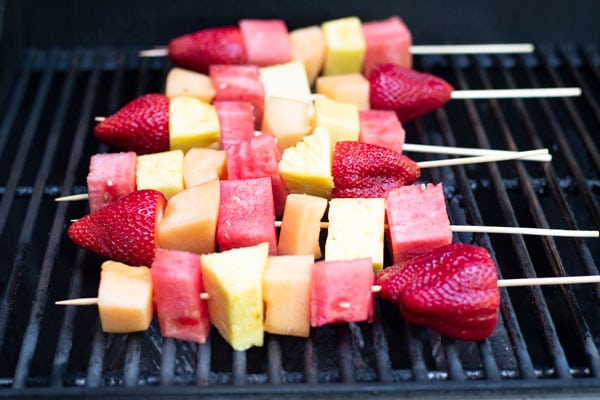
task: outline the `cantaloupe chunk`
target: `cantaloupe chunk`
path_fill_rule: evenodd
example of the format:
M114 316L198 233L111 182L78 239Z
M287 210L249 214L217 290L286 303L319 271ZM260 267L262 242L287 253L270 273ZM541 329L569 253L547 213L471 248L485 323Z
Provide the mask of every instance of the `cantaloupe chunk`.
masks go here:
M263 281L265 309L265 317L264 328L266 332L285 335L308 337L310 332L310 288L311 270L315 259L310 255L294 255L289 256L270 256L264 275Z
M279 64L260 68L259 73L259 78L263 85L265 93L265 100L272 96L282 97L307 102L311 102L311 91L304 66L301 61L293 61L283 64Z
M163 193L167 199L182 191L184 187L183 180L183 163L184 153L180 150L173 150L169 151L138 156L136 172L136 185L138 190L145 189L154 189Z
M338 141L357 141L359 137L360 129L359 111L357 105L332 100L324 96L319 96L315 99L314 106L314 125L317 127L324 127L328 128L329 133L331 140L332 150Z
M160 248L185 251L197 254L214 252L216 247L216 231L220 200L220 185L218 179L214 179L186 189L170 198L165 209L163 217L157 229L157 240Z
M192 148L185 153L183 161L183 174L184 186L188 188L213 179L226 179L227 175L226 162L226 154L224 150L219 150L203 148Z
M363 35L361 22L358 17L346 17L338 19L327 21L322 24L322 28L325 40L327 50L323 72L324 75L333 75L351 73L360 73L362 70L366 49L366 43Z
M178 149L186 151L193 147L205 147L218 149L220 145L220 128L218 115L214 106L203 102L194 97L188 96L179 96L170 100L169 105L169 145L171 150Z
M327 207L327 200L321 197L313 196L305 194L289 194L286 200L279 237L278 246L278 255L298 255L309 254L313 255L315 259L319 259L321 255L319 240L321 228L320 223Z
M359 111L370 109L369 96L369 81L360 73L353 74L349 74L322 76L316 79L316 93L322 94L328 98L337 101L345 103L350 103L356 105Z
M349 260L361 258L371 258L374 272L378 272L383 268L384 244L385 202L384 198L338 198L330 200L328 215L329 225L325 248L325 261L340 260Z
M303 62L309 83L312 84L322 69L324 64L326 53L325 41L322 30L319 26L309 26L293 30L289 34L289 39L293 60L299 60Z
M203 102L210 103L213 101L215 94L215 90L212 81L208 75L198 72L177 67L173 67L169 72L166 79L165 90L165 94L170 98L174 98L180 96L189 96L194 97Z
M152 320L154 312L151 270L145 266L129 266L125 264L113 261L105 261L102 265L100 283L98 291L98 307L103 331L109 333L129 333L147 330Z
M204 287L209 296L208 304L210 317L213 324L226 341L231 345L234 350L245 350L253 346L262 346L264 341L263 280L263 276L268 260L269 247L267 243L262 243L255 246L238 248L217 253L205 254L201 258Z
M277 138L279 147L283 150L289 147L294 146L305 136L311 132L310 104L306 102L280 97L271 96L266 100L262 124L262 132L271 134Z

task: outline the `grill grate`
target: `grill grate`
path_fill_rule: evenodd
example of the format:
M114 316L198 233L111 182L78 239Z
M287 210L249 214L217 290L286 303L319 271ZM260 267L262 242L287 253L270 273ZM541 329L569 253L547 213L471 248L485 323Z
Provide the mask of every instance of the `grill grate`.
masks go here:
M203 346L161 338L155 321L148 332L129 335L106 335L101 332L95 308L54 307L55 299L96 296L100 258L76 248L64 233L69 220L87 212L85 203L54 203L54 196L82 192L90 154L110 150L93 139L93 116L111 114L125 102L146 92L160 92L170 63L160 59L138 59L135 49L98 48L73 50L32 48L24 51L0 117L0 248L3 254L0 269L0 396L40 395L48 397L89 394L105 396L151 396L240 395L270 397L279 393L304 397L399 396L417 392L424 398L454 394L466 396L506 396L543 394L561 397L563 393L600 394L600 322L597 317L600 285L502 289L501 317L493 337L476 344L445 339L431 330L406 324L392 305L378 301L374 324L343 324L315 329L309 339L267 335L264 347L235 353L215 331ZM579 86L584 90L581 99L452 101L445 108L407 126L407 142L516 149L550 147L554 157L552 164L511 162L423 171L422 181L444 182L451 221L457 224L515 225L578 229L600 228L600 134L600 50L598 46L545 45L532 55L428 56L417 58L416 67L444 77L459 89L504 87ZM499 275L504 278L557 275L597 274L600 245L597 240L469 234L456 234L455 239L487 246L499 264ZM415 156L418 160L434 156Z

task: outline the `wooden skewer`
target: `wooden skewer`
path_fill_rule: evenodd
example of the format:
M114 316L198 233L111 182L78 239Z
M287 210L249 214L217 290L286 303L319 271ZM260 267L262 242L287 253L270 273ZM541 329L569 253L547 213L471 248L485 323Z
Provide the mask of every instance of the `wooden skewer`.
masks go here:
M529 98L552 97L576 97L581 96L582 90L577 87L560 87L558 88L532 88L510 89L496 89L474 90L456 90L451 93L451 99L495 99L518 98Z
M98 305L98 297L92 297L90 298L84 298L70 299L58 301L55 302L55 305L70 305L77 306ZM202 300L209 300L210 296L208 293L204 292L199 295Z
M502 154L512 154L516 151L503 150L487 149L465 147L443 146L429 145L405 143L402 148L402 152L412 152L436 154L443 154L463 156L480 156ZM531 161L548 162L552 161L552 155L547 152L546 153L534 156L530 156L519 158L520 160L527 161Z

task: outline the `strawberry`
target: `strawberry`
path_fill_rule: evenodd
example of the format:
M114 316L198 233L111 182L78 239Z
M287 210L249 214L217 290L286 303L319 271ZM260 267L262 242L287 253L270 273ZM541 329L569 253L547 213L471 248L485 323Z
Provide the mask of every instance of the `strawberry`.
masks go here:
M489 253L484 248L462 243L454 243L437 248L430 252L416 256L403 263L386 268L376 275L375 283L381 286L380 297L399 304L400 311L406 320L415 324L429 326L449 337L461 340L481 340L491 335L497 322L500 297L498 288L496 266Z
M206 73L210 65L215 64L245 64L247 60L245 47L243 38L239 27L231 26L209 28L179 36L171 40L168 47L170 57L174 63L182 67L196 71Z
M332 161L332 173L334 184L332 197L364 197L368 198L377 197L384 197L389 190L401 186L411 184L419 178L420 170L417 164L409 158L393 150L373 144L351 141L341 141L336 143Z
M169 150L169 98L161 94L147 94L131 101L115 113L97 124L94 130L95 138L109 145L124 151L134 151L139 154L151 153Z
M392 110L396 112L401 122L405 123L420 117L442 106L449 101L453 87L441 78L407 68L392 64L382 64L375 68L369 77L370 89L370 109Z
M163 194L155 190L138 190L109 205L74 222L68 229L68 234L73 242L85 249L112 260L135 266L141 265L150 266L153 260L156 246L155 231L158 224L161 219L167 201Z

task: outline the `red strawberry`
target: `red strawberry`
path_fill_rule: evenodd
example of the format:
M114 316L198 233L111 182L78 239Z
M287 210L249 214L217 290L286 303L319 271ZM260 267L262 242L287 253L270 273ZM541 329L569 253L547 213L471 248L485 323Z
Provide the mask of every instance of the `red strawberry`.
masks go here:
M156 246L155 235L155 229L161 219L167 201L163 194L155 190L139 190L128 195L106 207L75 221L68 229L68 235L75 243L85 249L96 253L104 257L130 265L135 266L141 265L150 266L153 260Z
M420 170L417 164L409 158L393 150L372 144L352 141L341 141L336 143L332 163L332 174L334 182L334 188L332 192L332 197L384 197L389 190L401 186L411 184L419 178Z
M231 26L221 27L209 28L180 36L171 40L168 47L170 57L174 63L182 67L204 73L208 72L208 67L213 64L245 64L247 59L244 41L239 27Z
M139 154L144 154L169 150L169 121L168 117L169 103L169 98L161 94L147 94L131 101L115 113L102 121L95 127L94 132L97 139L109 145L124 151L134 151Z
M461 243L455 243L440 247L430 252L412 258L402 264L386 268L377 274L375 282L382 287L380 297L399 304L401 313L407 321L420 325L430 326L446 336L461 340L481 340L491 335L497 322L500 299L497 283L497 273L495 263L485 248Z
M453 87L441 78L396 65L390 64L382 64L375 68L369 77L370 87L370 107L373 109L392 110L396 112L401 122L405 123L420 117L442 106L449 101Z

